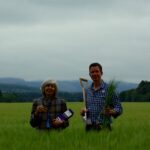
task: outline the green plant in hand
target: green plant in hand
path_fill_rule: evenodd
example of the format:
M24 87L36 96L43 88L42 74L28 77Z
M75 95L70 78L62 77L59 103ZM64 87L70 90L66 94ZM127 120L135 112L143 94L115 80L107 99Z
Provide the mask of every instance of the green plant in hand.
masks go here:
M117 84L118 83L114 81L116 80L111 80L110 82L109 80L107 92L105 99L105 106L103 112L104 112L104 116L103 127L112 129L110 127L110 115L111 117L110 113L109 113L112 108L111 106L112 104L112 99L114 94L116 90Z

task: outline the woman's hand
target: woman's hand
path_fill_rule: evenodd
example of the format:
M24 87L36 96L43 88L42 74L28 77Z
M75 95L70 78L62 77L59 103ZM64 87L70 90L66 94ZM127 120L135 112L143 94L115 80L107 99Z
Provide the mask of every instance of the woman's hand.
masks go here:
M52 122L53 126L55 127L59 127L65 122L57 118L55 119L53 119Z
M46 112L48 111L47 108L42 105L38 105L40 106L37 106L35 113L36 117L39 113Z

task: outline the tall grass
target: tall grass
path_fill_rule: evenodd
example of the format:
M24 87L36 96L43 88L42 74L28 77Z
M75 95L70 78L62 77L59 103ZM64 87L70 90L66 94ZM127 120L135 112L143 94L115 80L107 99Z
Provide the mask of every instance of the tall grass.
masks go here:
M79 112L82 107L83 103L68 103L68 107L74 110L75 114L70 120L70 126L64 130L59 132L60 131L43 132L45 131L38 131L29 125L29 120L31 108L32 103L0 103L0 150L114 150L112 149L119 150L149 150L150 146L150 103L123 103L124 110L122 116L113 121L113 127L112 131L105 130L98 132L85 132L83 123L80 117Z

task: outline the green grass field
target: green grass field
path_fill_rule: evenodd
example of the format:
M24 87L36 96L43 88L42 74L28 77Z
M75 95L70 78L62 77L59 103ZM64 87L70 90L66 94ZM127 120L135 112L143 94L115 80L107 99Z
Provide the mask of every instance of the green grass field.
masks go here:
M0 103L0 150L149 150L150 148L150 103L123 103L123 107L124 111L120 117L113 121L113 129L111 132L106 130L99 132L90 132L86 133L84 129L84 125L80 117L79 112L82 107L83 103L67 103L68 107L74 110L75 114L70 120L70 126L61 132L57 131L46 132L42 131L38 131L30 126L29 121L30 114L31 108L32 103Z

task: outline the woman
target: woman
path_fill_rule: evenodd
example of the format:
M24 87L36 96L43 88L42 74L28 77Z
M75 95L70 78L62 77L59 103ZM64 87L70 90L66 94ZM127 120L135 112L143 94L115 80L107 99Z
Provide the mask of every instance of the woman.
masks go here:
M35 99L33 103L32 108L31 114L30 121L31 126L40 129L61 129L65 128L70 125L69 124L68 120L63 120L57 119L58 115L59 115L65 112L67 109L66 103L62 99L58 99L56 96L57 92L57 86L56 81L52 80L47 80L43 82L41 86L42 95L44 95L41 98Z

